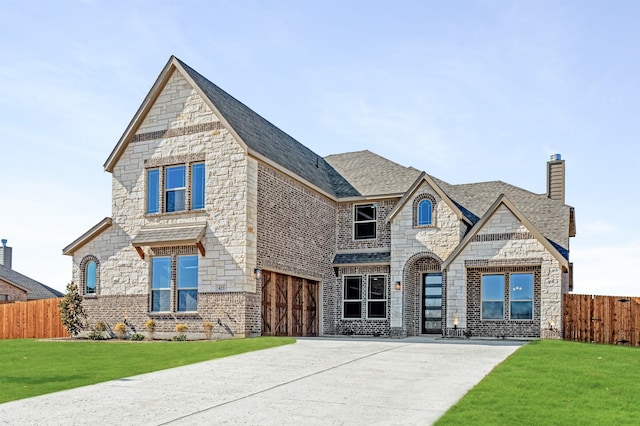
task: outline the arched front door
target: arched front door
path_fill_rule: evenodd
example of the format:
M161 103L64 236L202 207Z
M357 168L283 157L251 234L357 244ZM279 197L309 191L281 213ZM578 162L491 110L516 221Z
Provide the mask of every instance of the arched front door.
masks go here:
M440 334L442 330L442 273L438 272L422 274L422 328L421 332L424 334Z

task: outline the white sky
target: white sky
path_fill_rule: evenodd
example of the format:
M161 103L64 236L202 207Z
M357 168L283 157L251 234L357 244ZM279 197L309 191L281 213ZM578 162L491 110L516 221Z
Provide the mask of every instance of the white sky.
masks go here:
M401 164L416 167L453 184L500 179L540 194L545 191L546 162L552 153L561 153L567 164L567 203L576 208L577 236L572 239L571 258L575 265L575 293L640 295L635 264L640 261L640 233L634 219L640 208L637 185L640 180L640 42L640 2L626 1L405 1L396 3L385 1L88 1L45 1L0 2L0 237L9 239L15 270L62 291L71 278L71 261L60 250L111 213L111 176L102 165L172 53L320 155L368 149Z

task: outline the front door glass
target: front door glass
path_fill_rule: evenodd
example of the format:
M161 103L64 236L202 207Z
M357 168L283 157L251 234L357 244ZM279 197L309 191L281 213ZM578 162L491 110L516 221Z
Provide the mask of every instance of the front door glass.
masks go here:
M423 275L423 300L422 307L423 314L422 329L422 333L427 334L437 333L439 335L442 331L442 273L427 273Z

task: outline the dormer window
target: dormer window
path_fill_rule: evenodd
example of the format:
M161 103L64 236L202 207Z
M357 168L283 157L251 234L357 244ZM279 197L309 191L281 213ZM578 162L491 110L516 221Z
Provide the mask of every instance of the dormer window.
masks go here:
M377 208L377 203L369 203L371 204L354 205L354 240L376 239Z

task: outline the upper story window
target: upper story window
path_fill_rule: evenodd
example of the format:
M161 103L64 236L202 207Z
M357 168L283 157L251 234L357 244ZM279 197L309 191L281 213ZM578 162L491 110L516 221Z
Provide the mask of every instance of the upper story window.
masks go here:
M178 212L188 210L205 209L205 166L203 162L183 165L176 165L153 168L147 170L147 213L151 214L163 212Z
M356 205L354 207L354 240L374 239L376 238L377 216L377 204L375 203L368 204Z
M435 213L436 199L430 194L422 194L414 200L414 226L423 227L430 227L435 225Z

